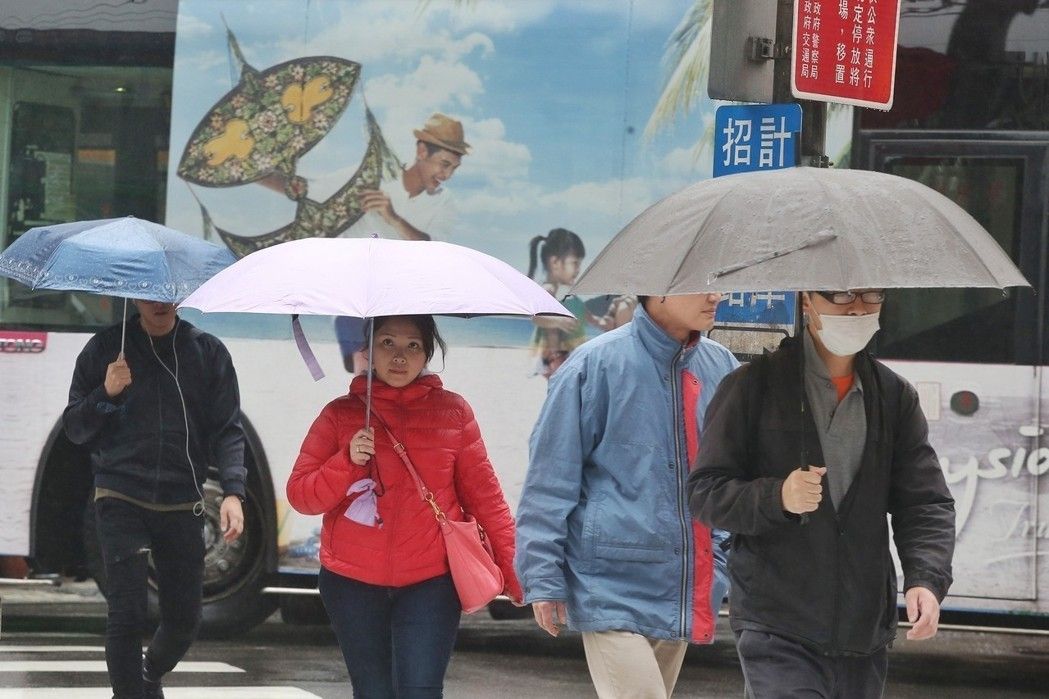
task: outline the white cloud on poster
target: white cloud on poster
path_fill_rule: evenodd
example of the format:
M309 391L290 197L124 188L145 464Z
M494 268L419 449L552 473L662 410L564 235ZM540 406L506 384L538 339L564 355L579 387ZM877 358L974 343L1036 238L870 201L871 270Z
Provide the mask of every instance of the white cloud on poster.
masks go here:
M506 216L515 216L535 210L537 200L542 196L542 189L530 182L523 180L505 184L501 189L489 188L464 191L455 190L456 207L462 219L475 216L480 218Z
M215 30L212 26L206 22L186 12L183 12L178 14L176 33L181 37L194 39L210 35Z
M481 177L492 187L504 187L508 182L527 179L532 158L531 152L526 145L507 140L505 126L502 120L496 118L477 120L463 119L466 139L471 145L471 151L461 168L466 168L466 173L471 177Z
M483 94L484 88L480 76L468 66L458 62L439 60L427 55L422 57L414 71L403 75L385 74L366 80L365 91L368 102L374 111L387 110L405 113L403 118L410 123L421 123L419 116L427 116L439 107L453 111L472 108L475 96Z
M688 3L684 3L680 0L646 0L642 2L617 2L606 0L566 0L565 4L570 4L573 9L580 12L618 16L629 17L632 23L638 26L663 26L667 24L676 24L688 9Z
M557 11L564 11L629 18L635 25L646 26L676 23L688 8L681 0L646 0L642 2L630 2L626 0L522 0L498 2L484 1L457 4L443 0L434 0L428 4L428 11L435 16L446 16L450 24L458 29L475 29L497 33L510 33L541 22Z
M532 157L527 146L508 140L504 123L498 118L475 118L468 113L474 106L474 98L484 93L483 82L477 73L462 63L443 62L424 55L415 71L405 75L386 74L367 81L365 92L369 104L379 121L387 141L402 160L410 163L415 149L414 129L420 128L433 112L443 112L463 122L465 139L472 147L463 167L471 179L480 178L493 185L527 177Z
M545 19L553 12L558 3L553 0L529 0L513 2L479 2L456 6L449 2L432 2L430 6L435 14L446 16L450 24L458 29L475 29L497 33L514 32Z
M390 2L383 0L353 5L353 12L344 14L341 19L316 32L310 32L309 41L311 52L339 56L360 62L366 66L385 60L412 60L421 55L432 54L451 60L457 60L478 50L487 55L494 49L491 39L482 33L473 32L460 36L454 35L446 29L434 26L436 16L428 12L420 13L416 4L411 2ZM282 52L290 56L302 54L302 38L290 36L281 42Z
M226 51L210 50L201 50L180 58L178 63L180 71L186 69L192 74L206 74L216 67L229 63L229 55ZM228 84L224 86L228 89L233 86ZM228 83L228 76L223 80Z
M514 216L525 214L537 219L554 215L567 219L585 219L595 217L617 219L624 216L631 217L668 192L668 182L646 178L632 178L624 180L613 180L578 183L562 190L548 190L526 181L508 183L501 189L489 189L480 191L456 192L457 208L462 216Z
M712 163L708 148L697 153L695 146L674 149L660 159L658 169L661 175L668 177L679 177L695 179L712 176Z
M660 194L659 183L649 178L636 177L623 180L609 180L601 182L589 182L579 183L560 191L551 192L539 197L538 203L541 208L561 211L566 216L586 214L619 217L624 215L632 216L653 202Z

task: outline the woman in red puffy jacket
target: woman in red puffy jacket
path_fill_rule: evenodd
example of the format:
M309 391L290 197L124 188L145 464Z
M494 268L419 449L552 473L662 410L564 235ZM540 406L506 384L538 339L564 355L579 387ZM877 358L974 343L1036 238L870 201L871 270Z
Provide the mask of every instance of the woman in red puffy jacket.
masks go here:
M462 519L464 511L474 516L486 532L507 585L504 593L519 604L523 596L514 571L514 522L488 457L471 408L461 396L443 389L439 376L424 371L437 346L446 349L431 316L396 316L375 318L371 365L374 372L371 429L364 429L366 377L355 377L348 394L329 403L311 426L287 484L290 505L303 514L323 514L319 588L342 652L357 697L440 697L462 610L449 571L443 539L430 506L423 502L406 467L395 452L382 424L403 444L420 477L449 519Z

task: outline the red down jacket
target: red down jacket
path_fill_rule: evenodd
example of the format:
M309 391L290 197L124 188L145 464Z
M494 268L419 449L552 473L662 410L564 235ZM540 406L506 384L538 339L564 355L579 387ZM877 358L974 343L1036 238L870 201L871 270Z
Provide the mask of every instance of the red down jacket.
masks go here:
M294 509L305 514L323 514L320 563L331 572L369 584L396 587L410 585L448 572L444 543L430 506L421 500L414 483L381 426L372 421L376 437L376 456L364 467L350 461L347 447L352 436L364 426L364 403L353 395L365 396L365 377L356 377L350 385L350 394L329 402L310 428L287 484L287 499ZM394 388L378 380L373 381L372 407L403 444L421 478L449 519L462 520L464 510L474 516L490 537L496 561L506 580L505 594L519 602L523 596L513 568L515 523L488 458L473 411L463 397L444 389L438 375L422 375L404 388ZM381 527L362 525L343 516L352 499L346 493L352 483L369 476L380 483L376 490Z

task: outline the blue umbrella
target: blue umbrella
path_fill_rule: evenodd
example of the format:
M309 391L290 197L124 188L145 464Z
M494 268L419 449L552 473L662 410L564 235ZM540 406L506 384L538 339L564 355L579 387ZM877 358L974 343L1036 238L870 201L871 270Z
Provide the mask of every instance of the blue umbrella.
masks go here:
M0 276L9 277L35 290L81 291L89 293L124 297L126 307L127 298L174 303L179 302L209 278L236 260L228 249L149 221L127 216L123 218L75 222L37 227L26 231L0 255Z

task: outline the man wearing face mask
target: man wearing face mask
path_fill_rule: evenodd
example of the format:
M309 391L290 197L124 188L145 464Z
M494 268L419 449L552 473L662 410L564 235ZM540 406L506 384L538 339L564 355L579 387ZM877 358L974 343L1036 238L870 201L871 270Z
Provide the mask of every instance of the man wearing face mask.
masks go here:
M955 536L954 504L927 433L927 425L914 388L864 350L876 331L884 296L882 289L802 293L802 304L808 323L800 339L785 339L778 350L734 372L722 382L707 412L697 466L690 475L688 489L691 513L704 524L732 532L731 619L749 697L873 698L882 696L887 670L886 650L896 636L897 578L889 547L888 514L902 567L907 616L914 625L906 634L908 640L930 639L937 632L939 606L952 581L951 565Z

